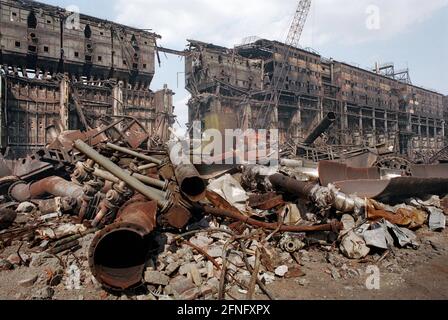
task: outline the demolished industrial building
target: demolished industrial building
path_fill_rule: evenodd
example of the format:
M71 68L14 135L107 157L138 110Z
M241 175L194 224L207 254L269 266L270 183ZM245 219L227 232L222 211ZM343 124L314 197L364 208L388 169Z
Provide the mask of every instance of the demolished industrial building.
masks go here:
M157 34L82 15L72 21L71 12L33 1L1 0L0 5L0 103L2 156L0 162L0 283L4 273L23 272L14 287L31 289L14 296L19 299L64 299L68 293L83 287L95 289L84 294L93 299L127 298L144 300L245 299L283 299L271 286L282 279L296 279L301 286L307 286L304 268L311 252L321 252L333 280L359 275L357 267L367 261L374 264L393 261L396 251L425 246L419 231L435 233L445 230L448 211L448 155L445 122L448 118L448 99L440 94L411 84L401 72L390 71L394 67L377 65L373 72L325 58L292 42L283 43L255 38L232 49L192 40L184 52L157 47ZM243 150L214 149L211 155L217 164L191 162L197 148L202 155L204 143L192 141L195 120L201 122L202 130L213 129L226 137L228 129L254 130L279 129L279 143L263 143L264 156L278 154L275 165L267 166L258 152L253 164L237 156L250 153L250 141L243 141ZM186 88L192 95L188 107L191 137L178 137L172 129L175 119L171 90L167 88L154 92L149 89L154 73L157 50L185 56ZM311 1L301 0L292 27L300 35Z

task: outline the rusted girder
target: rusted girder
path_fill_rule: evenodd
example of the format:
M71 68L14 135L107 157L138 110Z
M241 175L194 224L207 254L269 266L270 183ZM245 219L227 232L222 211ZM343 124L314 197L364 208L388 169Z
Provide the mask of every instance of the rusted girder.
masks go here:
M148 253L153 248L158 247L151 235L156 226L157 201L148 201L143 195L137 195L122 206L117 215L115 222L97 233L91 244L89 251L89 265L93 275L101 284L110 289L115 290L124 290L139 285L142 281L142 277Z
M51 177L48 177L36 182L31 183L19 182L12 185L9 190L9 194L11 197L13 199L20 202L28 201L32 199L37 199L45 195L52 195L58 197L69 197L79 199L83 194L83 187L72 182L66 180L60 177L55 176Z

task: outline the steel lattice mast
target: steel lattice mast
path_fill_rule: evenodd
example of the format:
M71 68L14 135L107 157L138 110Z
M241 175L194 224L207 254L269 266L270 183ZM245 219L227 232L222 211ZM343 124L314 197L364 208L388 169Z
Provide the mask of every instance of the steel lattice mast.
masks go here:
M260 110L266 110L266 112L260 112L257 118L256 126L259 128L263 128L268 129L271 123L270 119L273 109L276 110L279 104L280 94L284 87L286 76L289 70L289 58L292 50L298 47L299 43L311 6L311 0L300 0L290 28L288 34L283 50L281 52L281 56L283 59L280 70L278 73L278 77L275 76L275 67L274 70L273 82L270 89L266 94ZM260 123L261 116L264 120Z

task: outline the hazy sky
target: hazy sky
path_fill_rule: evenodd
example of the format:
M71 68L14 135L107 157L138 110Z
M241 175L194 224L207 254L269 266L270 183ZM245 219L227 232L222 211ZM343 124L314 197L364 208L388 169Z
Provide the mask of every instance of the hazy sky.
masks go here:
M347 62L366 68L371 68L377 62L394 62L397 68L409 67L411 79L414 83L448 95L448 0L314 0L301 42L302 47L311 47L325 57ZM43 0L43 2L64 7L75 5L84 13L140 28L151 29L162 36L161 46L177 49L185 49L187 39L194 39L230 47L241 42L246 36L257 36L268 39L284 41L299 0L98 0L79 0L75 1L59 0ZM162 67L156 69L156 75L151 87L155 91L166 83L176 92L175 99L176 113L181 126L187 122L186 102L189 96L184 89L184 62L182 58L161 53Z

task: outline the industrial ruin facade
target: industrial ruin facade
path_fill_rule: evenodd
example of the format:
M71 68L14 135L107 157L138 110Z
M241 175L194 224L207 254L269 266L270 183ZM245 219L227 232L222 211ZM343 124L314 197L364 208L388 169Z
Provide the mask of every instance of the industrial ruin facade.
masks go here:
M337 121L325 140L329 144L350 147L374 147L385 144L390 150L416 160L433 155L444 146L447 136L445 128L448 107L447 98L440 94L381 73L379 69L375 72L369 71L341 62L324 58L317 53L296 48L290 48L289 62L285 62L282 53L285 45L278 42L259 39L253 42L230 49L196 41L190 41L190 53L186 59L186 87L194 95L190 102L189 115L190 122L201 119L205 128L229 129L234 128L254 128L259 122L260 117L270 117L269 125L279 129L281 143L303 141L309 132L330 112L337 114ZM278 88L279 104L275 111L268 114L263 103L272 83L276 83L284 63L288 64L283 86Z
M1 139L1 147L10 151L13 156L21 156L50 143L46 129L54 125L59 131L82 129L98 126L102 116L125 116L132 117L139 121L149 133L156 134L165 142L169 135L168 129L174 121L172 97L174 93L166 87L156 92L148 90L155 71L155 46L159 35L91 17L74 13L55 7L31 1L1 0L0 5L0 66L1 64L0 99L2 128Z

